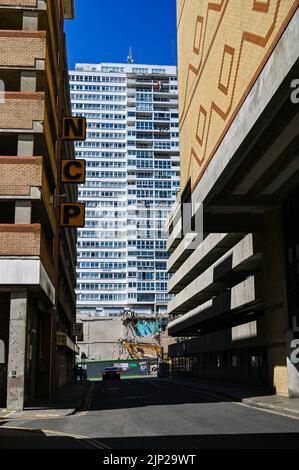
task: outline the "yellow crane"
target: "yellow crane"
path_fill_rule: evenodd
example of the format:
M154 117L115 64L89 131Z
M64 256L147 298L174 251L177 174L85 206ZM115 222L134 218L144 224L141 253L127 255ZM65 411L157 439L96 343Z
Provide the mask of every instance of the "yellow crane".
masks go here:
M123 344L124 347L134 359L144 358L145 355L146 357L146 350L154 351L158 354L156 355L162 354L162 349L159 345L139 342L137 343L126 341Z

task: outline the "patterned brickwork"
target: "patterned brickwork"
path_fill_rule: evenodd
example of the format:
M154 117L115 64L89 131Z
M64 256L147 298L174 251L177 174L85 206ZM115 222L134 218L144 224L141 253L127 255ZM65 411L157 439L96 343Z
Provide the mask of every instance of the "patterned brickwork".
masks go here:
M41 227L39 224L33 225L18 225L0 225L0 256L39 256L40 252L41 236Z
M21 66L34 67L37 59L45 59L46 49L46 33L40 32L6 31L0 31L0 49L1 65L6 67L11 66Z
M15 6L32 7L36 7L37 5L37 0L0 0L0 6L4 5L5 6Z
M0 195L30 196L30 187L38 187L42 186L42 158L38 157L0 157Z
M198 183L209 162L213 157L218 147L255 82L294 13L299 8L299 0L212 0L178 0L177 6L178 18L180 107L181 153L181 184L183 190L189 180L193 189Z
M4 103L0 103L0 128L7 129L25 129L32 130L34 121L44 121L44 93L5 93L5 98Z

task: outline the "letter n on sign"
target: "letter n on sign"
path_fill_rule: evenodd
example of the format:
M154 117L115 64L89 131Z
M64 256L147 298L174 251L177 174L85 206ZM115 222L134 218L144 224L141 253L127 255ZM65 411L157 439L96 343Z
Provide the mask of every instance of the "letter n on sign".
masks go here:
M64 140L73 141L82 140L86 140L86 118L82 117L65 117L63 118L62 127L62 139Z

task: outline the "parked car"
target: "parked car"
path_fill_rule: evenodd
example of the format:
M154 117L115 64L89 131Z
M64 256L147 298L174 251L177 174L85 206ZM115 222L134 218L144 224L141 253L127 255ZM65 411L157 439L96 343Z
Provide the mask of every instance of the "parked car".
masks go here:
M102 381L104 382L109 380L110 381L118 381L118 383L121 379L120 370L116 367L107 367L103 370L102 375Z

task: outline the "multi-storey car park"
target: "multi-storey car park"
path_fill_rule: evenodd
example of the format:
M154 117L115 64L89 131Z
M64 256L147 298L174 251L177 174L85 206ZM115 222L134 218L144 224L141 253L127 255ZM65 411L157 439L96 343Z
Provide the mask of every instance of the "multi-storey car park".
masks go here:
M98 312L104 316L119 316L128 308L141 315L166 314L166 308L169 297L167 293L167 270L166 235L164 231L164 222L175 199L180 184L179 161L177 67L173 66L164 66L103 63L99 64L78 64L70 74L70 83L73 115L87 117L87 141L76 143L76 156L87 160L87 182L79 188L79 198L86 203L86 227L78 232L77 307L80 312L94 315Z
M61 183L60 168L62 159L75 159L73 143L61 141L61 118L71 114L64 29L64 20L74 18L74 0L47 1L43 0L0 0L0 82L5 90L0 97L0 342L5 348L5 354L0 359L0 406L17 411L37 399L49 397L57 388L70 382L75 355L78 351L72 327L75 321L76 253L76 229L60 229L58 201L75 202L77 197L76 186ZM63 338L60 344L57 338Z

